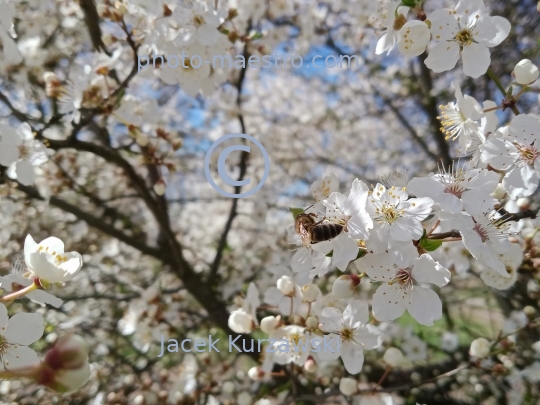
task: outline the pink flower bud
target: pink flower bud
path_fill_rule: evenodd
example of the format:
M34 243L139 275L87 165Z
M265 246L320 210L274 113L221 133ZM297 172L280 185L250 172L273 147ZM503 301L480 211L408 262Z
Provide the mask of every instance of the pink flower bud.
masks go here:
M38 367L33 377L36 382L58 392L62 393L75 391L82 387L88 380L90 376L90 366L88 362L88 347L85 342L79 335L69 334L58 339L53 347L46 354L45 359Z
M61 337L57 340L53 348L48 351L45 357L45 364L50 368L54 370L63 369L77 369L83 366L87 362L88 356L88 348L84 340L79 335L69 334Z

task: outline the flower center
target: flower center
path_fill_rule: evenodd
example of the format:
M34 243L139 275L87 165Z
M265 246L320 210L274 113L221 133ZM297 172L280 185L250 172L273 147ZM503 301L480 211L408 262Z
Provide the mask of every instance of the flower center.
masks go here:
M4 355L7 351L7 348L8 344L6 340L3 336L0 335L0 356Z
M464 29L459 32L456 36L456 40L462 45L469 45L473 43L473 37L472 32L468 29Z
M19 146L20 159L24 160L28 160L28 159L30 155L30 148L24 144Z
M353 336L353 330L350 328L344 328L340 330L340 335L342 342L348 341L352 340Z
M298 343L301 339L301 337L299 333L292 333L289 338L291 343L295 343L293 344L298 345Z
M380 222L386 222L390 224L394 222L404 214L404 210L400 210L393 205L385 204L380 205L380 207L376 208L376 213L378 216L377 220Z
M195 15L193 18L193 21L194 25L198 27L204 24L205 22L204 17L199 15Z
M521 161L523 165L534 165L534 161L537 159L540 154L538 150L536 149L534 145L516 145L520 156L519 155L519 160Z
M461 198L464 191L465 191L461 185L462 184L457 183L453 183L447 185L444 191L444 193L452 194L459 198Z
M489 234L487 229L480 224L478 223L476 223L473 229L476 231L481 238L482 242L485 243L488 239L489 241Z
M395 282L399 283L402 288L411 289L413 284L413 281L411 268L406 268L408 269L398 269L395 276Z
M437 117L441 122L442 127L440 129L446 137L445 138L446 140L450 139L454 140L458 138L462 131L464 123L467 121L463 114L459 111L456 108L452 103L447 104L439 106L442 115Z

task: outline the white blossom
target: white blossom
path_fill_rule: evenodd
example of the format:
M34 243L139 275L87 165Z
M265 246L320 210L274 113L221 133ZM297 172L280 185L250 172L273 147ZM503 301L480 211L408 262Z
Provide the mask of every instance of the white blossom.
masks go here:
M394 347L389 347L385 352L383 356L383 359L386 364L392 367L398 367L404 364L405 363L405 359L402 353L399 349Z
M344 395L347 396L351 396L358 392L358 383L355 379L351 378L344 377L340 379L339 388L340 392Z
M434 201L427 197L408 199L408 195L404 189L391 188L387 189L382 184L378 183L372 193L367 208L375 223L374 228L370 233L368 240L366 242L366 249L379 253L387 249L390 239L399 242L407 242L420 239L423 233L423 227L421 223L431 212Z
M384 29L385 31L382 37L378 40L375 53L379 55L385 52L390 53L400 38L399 31L407 21L406 17L409 11L409 7L402 6L398 7L401 3L401 0L387 0L384 4L381 12L380 28ZM395 14L397 8L397 16Z
M476 78L486 73L491 61L489 48L499 45L509 34L511 26L508 20L500 16L493 17L486 14L483 0L460 0L455 9L440 9L435 11L428 16L431 26L431 32L433 37L438 43L431 51L425 62L426 66L437 73L453 69L461 56L463 60L463 70L465 75Z
M382 343L382 333L373 325L369 323L369 311L367 303L358 300L354 300L348 305L343 313L339 309L331 307L324 308L321 313L321 330L329 332L328 339L340 340L339 351L337 345L332 346L335 350L322 351L318 353L320 357L326 360L337 359L340 355L347 371L352 374L356 374L360 372L362 368L364 360L363 350L368 350L378 348Z
M442 170L437 174L430 177L413 178L409 183L408 190L417 197L430 197L434 202L440 206L441 210L456 214L460 213L463 209L471 215L479 214L493 209L496 202L490 195L494 190L498 184L499 177L497 173L483 169L476 169L468 170L465 168L452 165L450 171Z
M508 170L503 179L503 186L512 199L529 196L537 189L540 176L540 144L540 121L532 115L522 114L513 119L507 131L499 132L493 139L489 139L485 144L480 147L482 162L488 163L494 168L500 170Z
M17 179L22 185L33 185L35 176L34 167L42 164L48 159L45 146L40 142L35 139L31 129L27 123L22 123L16 131L10 127L0 123L0 165L11 167L9 171L12 175L11 177Z
M399 33L398 49L402 55L410 57L418 56L424 52L431 39L431 34L428 25L422 21L415 20L407 22L400 30Z
M64 243L59 239L55 237L50 237L45 239L38 244L34 240L30 234L26 236L24 248L24 253L26 265L29 271L36 277L51 283L57 283L69 281L77 275L83 264L82 256L77 252L64 252Z
M531 61L527 59L523 59L516 65L513 71L513 75L515 78L517 83L523 85L528 85L534 83L538 78L540 73L538 67L531 62Z
M489 341L484 338L479 338L474 340L471 344L470 349L470 354L475 357L479 358L483 358L487 356L490 352L490 345Z
M375 318L382 322L391 321L398 318L406 311L421 324L429 326L442 317L442 304L437 294L429 288L421 286L428 283L443 287L450 281L450 272L432 259L428 254L424 254L414 260L396 265L394 255L386 253L368 255L362 259L366 272L371 279L382 282L373 297L373 311Z
M45 323L42 315L37 313L18 313L9 318L7 309L5 305L0 302L0 366L5 370L14 370L38 364L39 358L35 351L27 346L42 338L44 331Z

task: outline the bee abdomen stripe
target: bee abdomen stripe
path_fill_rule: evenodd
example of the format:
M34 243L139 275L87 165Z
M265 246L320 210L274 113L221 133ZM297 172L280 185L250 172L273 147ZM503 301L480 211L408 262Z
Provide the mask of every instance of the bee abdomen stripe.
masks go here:
M343 229L343 226L338 224L325 224L317 226L313 229L312 233L315 239L319 242L326 241L332 239L340 234Z

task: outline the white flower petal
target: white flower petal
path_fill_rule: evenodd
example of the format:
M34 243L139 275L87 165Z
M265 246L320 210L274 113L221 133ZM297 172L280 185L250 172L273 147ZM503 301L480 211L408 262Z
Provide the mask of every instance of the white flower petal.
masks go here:
M10 347L4 357L5 364L7 369L14 370L24 368L35 365L39 364L40 362L39 356L37 354L34 350L25 346L20 346L16 347Z
M406 217L400 217L391 224L390 231L391 238L397 241L410 241L414 239L416 240L420 239L423 233L423 228L420 222L412 218Z
M351 374L355 374L359 373L362 369L363 364L364 360L364 355L361 346L356 345L351 343L343 344L341 357L343 361L346 370Z
M462 53L463 63L463 70L465 75L469 76L473 78L477 78L486 73L488 69L491 62L490 54L489 50L486 46L476 43L472 43L472 44L464 46Z
M430 30L425 22L417 20L413 20L406 23L401 29L399 33L401 39L398 43L398 49L402 55L410 57L418 56L424 52L431 38Z
M399 318L405 311L408 300L408 295L402 289L399 284L395 283L391 285L384 283L376 290L373 296L373 313L375 318L381 322L388 322Z
M435 41L444 41L440 43L446 43L446 42L454 39L459 31L459 28L457 20L454 15L452 10L448 9L438 9L429 15L428 19L431 23L431 32Z
M506 174L502 183L504 188L508 193L511 199L515 199L530 196L537 188L539 179L538 174L534 169L527 165L520 167L516 167Z
M434 321L442 318L442 303L439 297L433 290L419 286L415 286L412 295L411 301L407 308L410 315L417 320L418 323L428 326L432 326Z
M498 45L508 37L511 29L511 24L506 18L498 16L487 16L477 24L476 29L478 33L475 38L479 43L488 47L493 47Z
M425 61L425 65L434 72L437 73L445 72L454 68L459 60L459 46L457 42L450 42L444 41L438 43L431 51Z
M354 334L354 338L357 343L361 344L363 350L369 350L374 349L380 346L383 342L383 337L382 333L378 328L371 324L367 324L367 325L359 327Z
M34 168L31 163L27 160L21 160L16 163L15 168L17 179L21 184L28 186L34 184L35 175Z
M18 313L11 317L5 330L4 335L8 342L14 344L28 345L33 343L40 339L44 332L45 323L42 315L37 313Z
M414 266L412 272L412 277L419 283L429 283L434 284L440 287L447 285L450 281L451 275L450 271L442 266L437 262L428 254L422 254L419 258L415 259ZM413 291L417 291L415 286Z
M341 340L340 336L334 333L329 333L326 337L327 344L331 349L322 350L323 343L321 338L321 349L317 354L319 358L324 361L329 361L336 360L340 356L343 349L343 345L341 343L339 346L340 350L337 350L337 342ZM329 343L333 341L335 343Z
M2 303L0 303L0 328L1 328L5 327L8 323L9 318L8 313L6 306Z
M359 247L356 241L348 237L347 233L343 232L337 237L336 236L333 246L334 246L334 250L332 258L332 262L338 269L342 271L346 271L348 264L358 256Z
M346 308L343 314L343 319L351 323L358 322L365 324L369 323L369 310L367 302L359 300L353 300Z
M375 281L389 281L393 278L395 274L394 261L394 257L390 253L385 252L378 254L369 254L359 260L361 264L370 278Z
M511 121L509 128L510 132L515 139L519 142L523 144L531 144L536 141L540 138L540 123L538 119L534 116L527 114L520 114Z
M480 146L481 156L481 161L484 163L488 163L494 168L498 170L506 170L510 168L517 159L517 151L516 147L500 139L492 139Z

